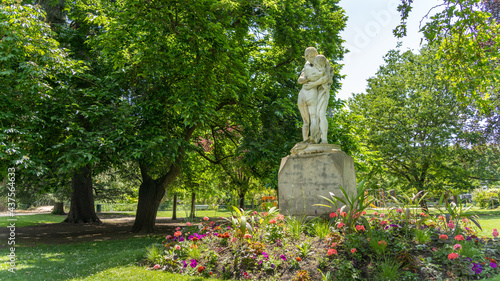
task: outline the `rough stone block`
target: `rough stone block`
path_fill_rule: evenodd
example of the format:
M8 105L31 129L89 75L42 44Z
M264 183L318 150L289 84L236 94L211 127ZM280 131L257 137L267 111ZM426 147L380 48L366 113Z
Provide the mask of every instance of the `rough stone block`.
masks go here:
M340 150L333 150L327 153L297 154L288 156L282 159L280 169L278 176L278 196L280 212L286 214L297 216L319 216L331 213L332 209L324 207L312 206L315 204L329 204L329 202L319 197L319 195L330 198L329 191L340 197L342 194L339 186L342 186L349 194L356 193L356 178L354 164L352 157Z

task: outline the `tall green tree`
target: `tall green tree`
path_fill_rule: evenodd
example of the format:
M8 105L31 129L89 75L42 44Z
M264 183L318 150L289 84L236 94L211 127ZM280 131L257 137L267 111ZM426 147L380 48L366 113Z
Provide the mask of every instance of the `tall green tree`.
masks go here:
M405 187L421 191L445 186L464 189L470 188L469 174L463 165L457 165L457 156L462 149L473 142L479 133L468 133L467 122L474 112L468 107L462 106L453 92L449 90L450 85L438 80L435 73L440 66L440 61L436 61L432 49L424 48L419 55L408 51L402 54L398 51L390 51L385 58L385 65L381 66L375 77L369 79L366 94L355 94L349 101L349 107L358 118L362 141L377 163L373 164L377 171L389 173L406 183Z
M295 85L298 74L303 65L302 53L307 46L315 46L326 55L334 60L341 57L343 52L338 33L344 27L345 17L335 1L225 1L209 0L185 2L175 1L151 1L119 0L114 2L106 1L86 1L89 15L88 20L97 23L104 32L90 39L96 55L101 61L114 66L114 71L107 76L119 82L117 89L124 89L136 112L134 139L130 144L129 154L139 162L143 181L140 188L138 208L133 231L152 232L159 203L167 188L181 172L181 167L186 151L194 150L193 138L198 130L204 132L222 124L236 125L250 118L245 118L258 95L265 101L265 95L273 89L279 91L285 85ZM266 93L260 93L249 81L257 76L266 76L267 85L272 85ZM287 86L287 90L280 93L280 98L293 98L298 92L297 86ZM262 68L250 67L258 61Z

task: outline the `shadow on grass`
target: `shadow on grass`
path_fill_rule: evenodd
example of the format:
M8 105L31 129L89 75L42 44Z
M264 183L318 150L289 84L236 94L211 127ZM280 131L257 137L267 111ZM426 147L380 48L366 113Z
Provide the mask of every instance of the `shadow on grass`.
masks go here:
M15 251L17 260L16 264L17 269L15 274L8 272L7 255L1 255L0 260L0 280L64 280L91 276L104 270L116 267L130 265L135 263L143 259L145 255L145 248L150 245L159 241L158 238L135 238L133 239L97 242L90 242L67 245L46 245L35 247L17 247Z

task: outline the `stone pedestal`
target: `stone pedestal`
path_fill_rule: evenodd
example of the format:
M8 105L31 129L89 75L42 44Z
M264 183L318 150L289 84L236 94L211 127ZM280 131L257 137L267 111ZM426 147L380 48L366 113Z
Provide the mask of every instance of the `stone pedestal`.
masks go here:
M310 144L299 149L292 149L292 154L282 159L278 179L279 208L281 213L297 216L316 216L327 215L334 210L326 207L312 206L315 204L329 204L329 202L319 197L319 195L330 198L329 191L338 196L342 196L339 186L342 186L350 195L357 191L354 163L352 157L341 151L338 146L329 144Z

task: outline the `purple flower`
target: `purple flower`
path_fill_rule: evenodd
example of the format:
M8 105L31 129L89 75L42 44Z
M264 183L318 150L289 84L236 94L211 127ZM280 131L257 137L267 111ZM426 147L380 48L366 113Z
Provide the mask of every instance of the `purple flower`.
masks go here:
M190 266L193 268L195 268L197 265L197 263L195 259L192 259L191 262Z
M187 266L187 262L183 260L183 268L186 268Z
M389 226L394 227L398 227L398 225L396 224L392 224Z
M183 237L179 237L179 240L177 241L181 242L185 241L185 238Z
M471 236L467 236L466 241L471 241L472 239L472 237ZM467 230L468 230L468 229L467 228Z
M281 255L280 258L284 261L286 261L287 260L285 256L286 255Z
M476 270L475 268L475 273L478 274L479 274L483 271L482 270L481 268L477 268Z
M271 268L273 268L274 270L275 265L273 264L271 264Z
M496 263L492 262L490 264L491 269L492 268L497 268L498 267Z
M267 260L269 258L268 254L266 252L262 252L262 254Z

